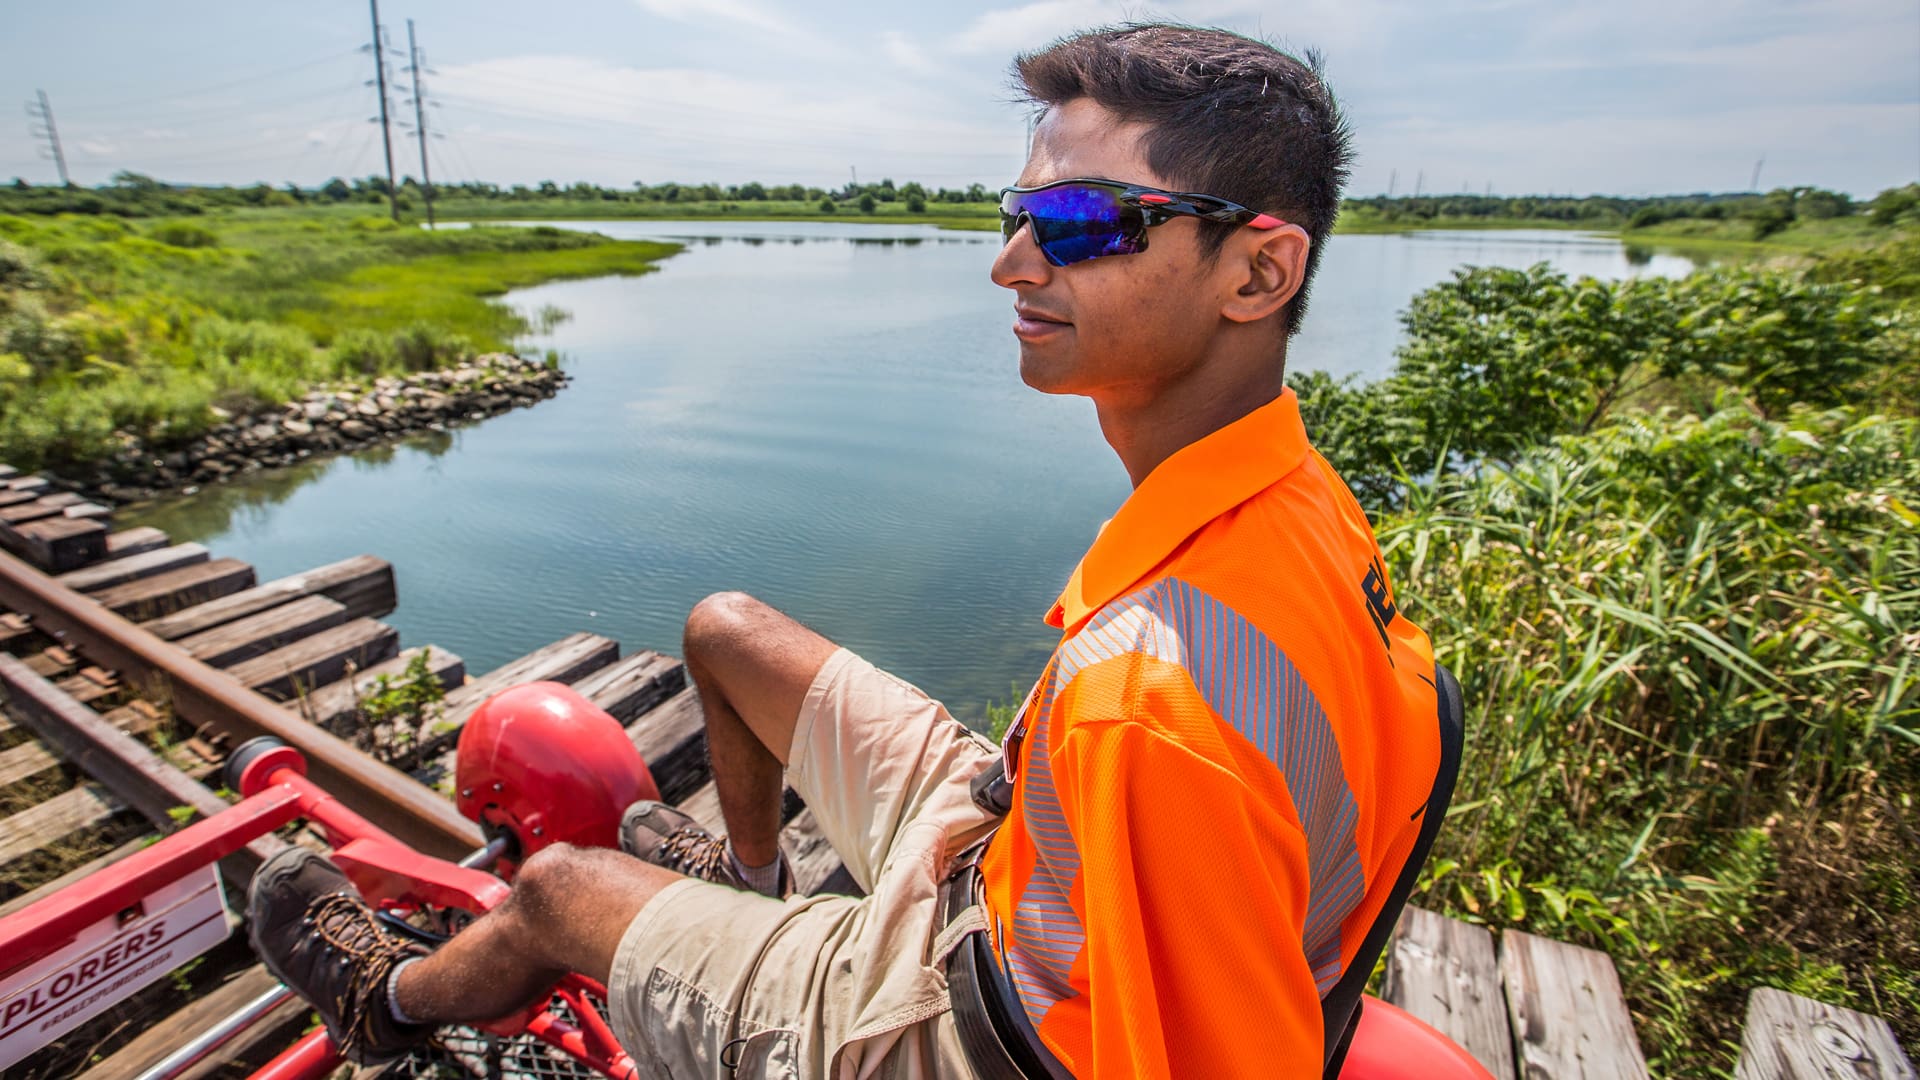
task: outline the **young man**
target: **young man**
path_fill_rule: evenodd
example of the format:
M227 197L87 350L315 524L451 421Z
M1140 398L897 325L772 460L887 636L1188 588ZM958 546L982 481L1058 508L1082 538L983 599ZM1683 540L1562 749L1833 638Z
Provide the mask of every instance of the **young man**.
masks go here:
M528 859L507 902L423 959L381 932L332 865L308 853L270 864L255 881L251 933L272 968L316 1005L351 1055L370 1061L406 1048L433 1024L484 1020L526 1007L569 969L606 982L615 1029L646 1076L1319 1076L1324 1056L1320 1001L1350 961L1412 846L1438 762L1432 656L1425 635L1398 616L1367 521L1341 481L1308 445L1283 365L1345 177L1349 139L1316 69L1259 43L1219 31L1148 25L1081 35L1018 61L1019 77L1043 112L1020 183L1002 198L1008 238L991 277L1013 292L1022 379L1041 392L1086 395L1135 486L1046 616L1064 635L1008 741L1011 807L1004 820L971 797L972 781L999 766L1000 749L955 723L939 704L754 599L732 593L706 599L689 616L684 654L702 700L728 839L712 838L671 809L645 803L628 813L622 852L552 847ZM783 780L799 791L867 897L789 897L776 841ZM942 887L962 852L991 832L973 893Z

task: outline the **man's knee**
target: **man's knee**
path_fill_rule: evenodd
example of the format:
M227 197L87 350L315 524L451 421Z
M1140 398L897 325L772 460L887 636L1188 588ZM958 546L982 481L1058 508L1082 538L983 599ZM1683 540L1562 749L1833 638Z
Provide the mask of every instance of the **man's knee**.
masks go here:
M581 888L593 879L591 865L597 850L559 843L541 849L523 862L514 878L509 903L522 914L550 919L565 898L580 896Z
M697 603L689 613L684 630L684 652L689 657L704 655L738 642L755 622L771 610L767 605L746 593L737 590L712 593Z

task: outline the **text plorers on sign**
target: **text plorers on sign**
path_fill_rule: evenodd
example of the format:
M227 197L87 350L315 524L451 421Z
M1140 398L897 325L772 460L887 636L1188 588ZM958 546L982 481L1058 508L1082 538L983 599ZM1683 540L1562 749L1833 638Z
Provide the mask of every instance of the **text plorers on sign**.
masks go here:
M210 866L156 890L140 902L81 931L70 944L0 978L0 1070L7 1069L30 1054L227 938L230 924L216 867Z

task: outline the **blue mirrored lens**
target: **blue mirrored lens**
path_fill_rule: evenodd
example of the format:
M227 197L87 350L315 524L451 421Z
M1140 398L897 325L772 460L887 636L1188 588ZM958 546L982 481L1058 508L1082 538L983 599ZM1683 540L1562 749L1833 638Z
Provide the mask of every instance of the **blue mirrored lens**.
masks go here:
M1131 254L1143 249L1139 238L1144 229L1130 228L1132 213L1118 202L1117 190L1089 185L1070 184L1029 192L1009 192L1002 198L1003 232L1009 237L1018 230L1018 219L1023 213L1031 221L1035 239L1051 263L1062 266L1106 255Z

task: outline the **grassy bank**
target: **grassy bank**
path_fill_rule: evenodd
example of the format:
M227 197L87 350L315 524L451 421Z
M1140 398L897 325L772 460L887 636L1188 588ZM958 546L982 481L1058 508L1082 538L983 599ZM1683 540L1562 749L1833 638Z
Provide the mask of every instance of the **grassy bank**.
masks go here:
M1562 438L1506 468L1415 487L1405 508L1382 519L1379 533L1401 603L1468 688L1470 737L1454 805L1415 902L1470 920L1600 947L1615 958L1655 1075L1710 1077L1732 1068L1748 991L1767 985L1886 1017L1909 1046L1920 1036L1920 878L1914 786L1920 781L1920 521L1909 504L1920 487L1920 424L1841 409L1770 421L1731 401L1704 419L1668 412L1643 414L1591 435Z
M164 219L0 216L0 458L22 468L76 468L117 450L124 432L157 447L192 436L230 415L291 399L317 383L448 365L475 352L504 349L530 328L523 318L491 299L513 288L560 278L644 273L676 246L617 241L569 230L486 228L429 233L363 214L259 211Z

